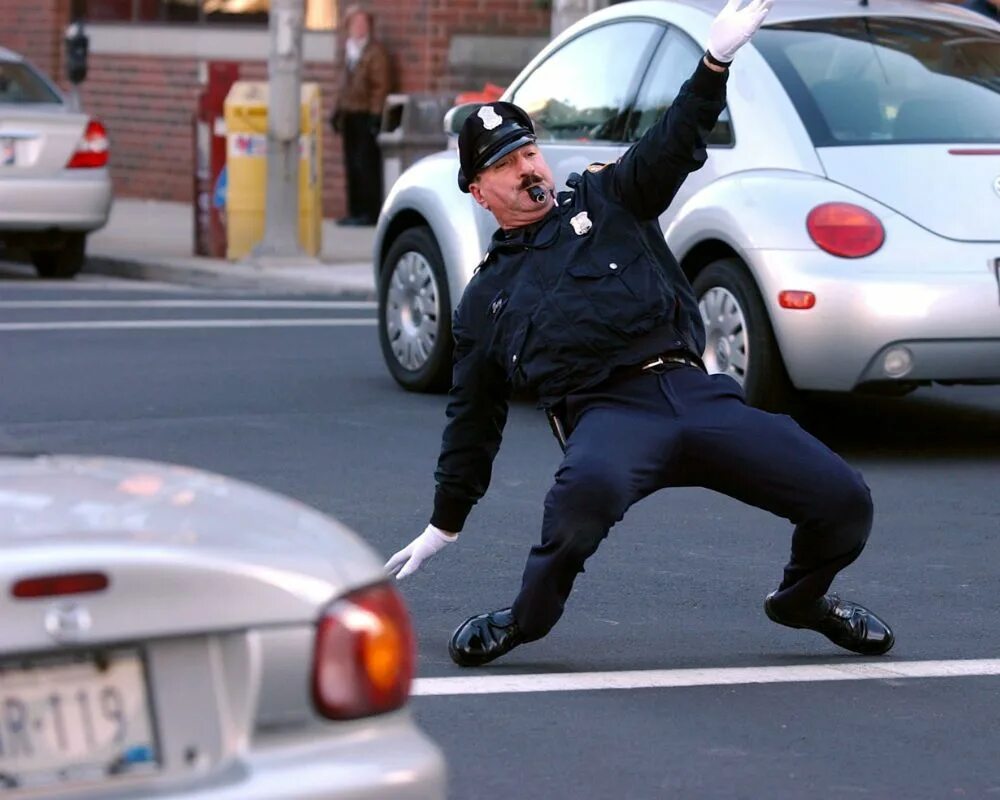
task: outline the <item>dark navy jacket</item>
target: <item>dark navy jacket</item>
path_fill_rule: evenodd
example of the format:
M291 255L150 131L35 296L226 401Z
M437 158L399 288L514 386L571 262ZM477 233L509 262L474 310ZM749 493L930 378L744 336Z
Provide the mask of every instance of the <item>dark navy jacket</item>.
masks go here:
M687 175L706 162L705 139L724 108L727 73L716 73L700 63L667 112L616 164L591 166L583 175L572 174L546 218L528 227L495 233L487 255L465 291L452 321L455 344L453 382L436 478L437 488L431 523L446 531L460 531L473 504L486 492L501 439L512 390L536 392L543 407L553 408L566 396L604 382L615 368L639 363L661 352L684 350L700 355L705 345L704 329L691 287L664 240L657 219L669 205Z

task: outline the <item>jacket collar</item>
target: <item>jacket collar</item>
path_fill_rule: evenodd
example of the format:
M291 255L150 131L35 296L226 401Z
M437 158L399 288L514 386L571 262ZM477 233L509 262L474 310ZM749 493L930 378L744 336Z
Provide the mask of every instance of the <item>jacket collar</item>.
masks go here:
M531 224L507 230L499 228L494 232L487 250L487 257L496 250L507 249L518 249L531 246L537 242L545 240L552 232L552 226L558 224L559 212L558 204L554 204L547 214L541 219Z

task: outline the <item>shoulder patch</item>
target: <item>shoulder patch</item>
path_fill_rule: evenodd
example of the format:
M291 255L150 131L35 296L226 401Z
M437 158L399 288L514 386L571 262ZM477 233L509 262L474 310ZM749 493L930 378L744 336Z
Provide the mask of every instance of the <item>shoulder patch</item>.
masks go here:
M599 172L609 166L609 164L605 163L596 162L591 164L587 167L587 171L591 173L595 173Z

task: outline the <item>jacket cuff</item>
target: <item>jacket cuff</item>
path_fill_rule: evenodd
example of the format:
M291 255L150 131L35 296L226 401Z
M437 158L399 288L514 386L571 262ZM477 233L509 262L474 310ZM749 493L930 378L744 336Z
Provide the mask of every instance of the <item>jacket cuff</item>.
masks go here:
M721 99L724 95L725 88L729 73L728 69L722 72L717 72L709 68L704 62L704 58L699 58L698 64L690 80L690 90L695 94L705 99L714 100Z
M440 488L435 491L433 513L429 523L446 532L457 533L461 531L473 505L471 502L444 493Z

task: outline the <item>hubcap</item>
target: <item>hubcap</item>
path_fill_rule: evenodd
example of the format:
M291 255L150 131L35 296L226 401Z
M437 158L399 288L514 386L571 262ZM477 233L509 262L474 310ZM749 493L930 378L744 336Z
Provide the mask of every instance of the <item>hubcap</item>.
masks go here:
M437 339L439 323L439 291L432 269L426 258L419 251L410 251L403 254L392 268L385 311L385 325L391 349L398 363L407 370L415 371L424 366L431 354Z
M743 385L745 381L750 355L748 333L744 312L735 296L724 287L713 287L706 292L698 302L706 332L707 343L703 360L709 372L727 374Z

